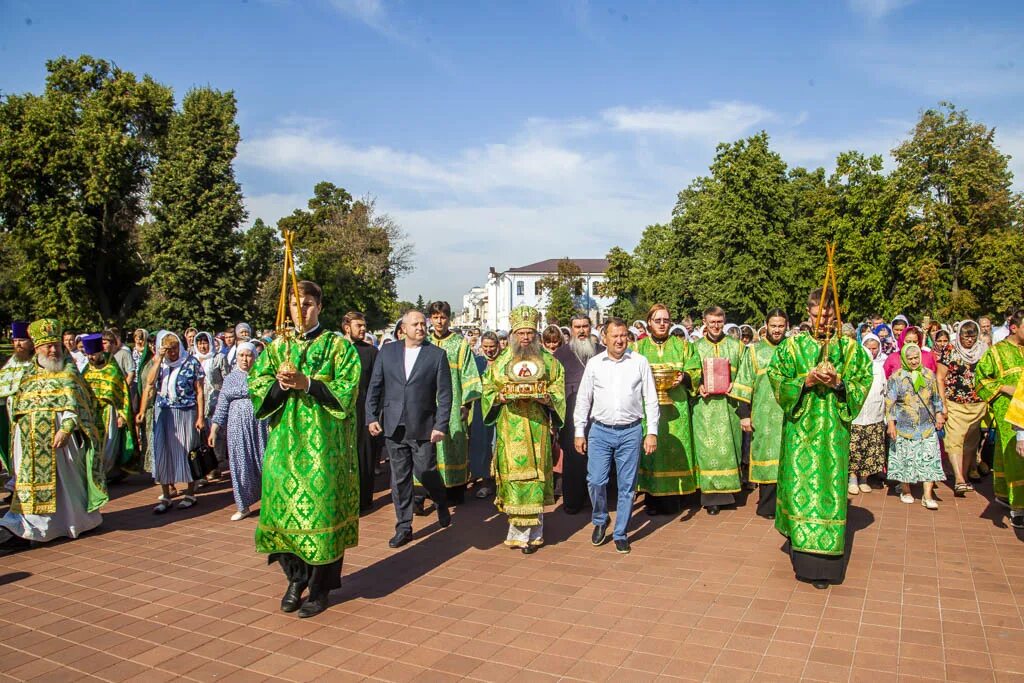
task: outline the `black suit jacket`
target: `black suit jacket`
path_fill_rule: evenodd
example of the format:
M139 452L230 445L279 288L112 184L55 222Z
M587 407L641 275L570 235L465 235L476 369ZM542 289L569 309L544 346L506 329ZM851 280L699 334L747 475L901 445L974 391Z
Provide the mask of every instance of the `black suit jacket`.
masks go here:
M385 345L378 353L370 379L366 401L366 425L379 420L385 436L392 437L400 426L405 426L405 439L425 441L430 439L431 430L448 433L452 402L451 374L446 351L424 342L407 381L405 374L405 342L401 341Z

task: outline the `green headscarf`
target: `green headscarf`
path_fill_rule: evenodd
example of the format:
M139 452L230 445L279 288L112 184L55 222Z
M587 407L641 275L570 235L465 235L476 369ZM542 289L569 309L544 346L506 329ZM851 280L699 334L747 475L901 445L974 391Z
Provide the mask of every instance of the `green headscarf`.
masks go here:
M915 350L919 358L923 356L919 345L912 343L905 343L901 349L900 354L902 369L908 374L911 379L913 387L916 392L920 392L927 384L926 380L921 370L921 364L917 369L911 370L907 361L908 353Z

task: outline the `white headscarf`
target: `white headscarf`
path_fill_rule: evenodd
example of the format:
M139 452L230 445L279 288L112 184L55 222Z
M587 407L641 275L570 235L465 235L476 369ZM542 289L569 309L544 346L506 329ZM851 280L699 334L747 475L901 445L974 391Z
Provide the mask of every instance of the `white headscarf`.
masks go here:
M690 340L690 336L687 332L685 328L680 324L673 324L669 330L669 336L673 336L673 332L677 331L681 331L683 334L683 338Z
M865 349L869 356L872 357L872 362L876 364L885 364L886 356L881 349L881 341L879 337L873 333L870 332L863 335L861 340L861 344ZM871 356L871 351L866 347L866 343L873 340L878 344L879 348L877 355Z
M181 367L187 356L180 338L176 333L166 330L162 330L157 333L156 342L156 349L158 353L163 349L163 342L166 337L171 336L177 341L179 349L178 360L171 362L164 356L161 362L161 366L164 371L163 380L157 392L173 403L177 398L177 390L176 381Z
M966 363L972 366L979 362L988 347L980 332L980 325L976 322L972 320L962 320L957 325L957 330L955 334L951 335L950 343L953 347L955 351L962 359ZM974 345L969 349L964 347L961 343L960 337L965 328L968 324L973 325L978 336Z
M247 341L236 344L236 353L246 350L250 351L254 357L258 355L258 352L255 344L249 341Z
M216 358L216 353L213 342L213 336L208 332L202 331L197 333L193 341L193 354L200 363L205 373L209 376L213 363ZM198 350L198 341L201 336L206 338L209 343L209 351L205 354L201 354Z

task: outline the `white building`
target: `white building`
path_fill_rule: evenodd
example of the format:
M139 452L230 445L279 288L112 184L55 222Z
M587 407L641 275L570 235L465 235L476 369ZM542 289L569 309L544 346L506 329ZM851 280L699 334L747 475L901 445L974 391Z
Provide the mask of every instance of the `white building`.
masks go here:
M453 325L465 328L468 327L478 327L483 325L487 315L487 306L488 300L486 287L481 286L471 288L467 293L463 295L463 306L461 312L454 317Z
M519 305L528 305L537 308L544 314L548 303L548 292L541 292L538 284L540 280L557 273L560 259L550 259L501 272L491 268L487 280L481 325L488 330L508 330L510 311ZM604 281L608 263L606 259L571 259L580 269L584 284L584 294L576 299L577 308L589 314L595 325L603 321L615 298L598 296L596 292L597 284ZM567 325L569 321L559 321Z

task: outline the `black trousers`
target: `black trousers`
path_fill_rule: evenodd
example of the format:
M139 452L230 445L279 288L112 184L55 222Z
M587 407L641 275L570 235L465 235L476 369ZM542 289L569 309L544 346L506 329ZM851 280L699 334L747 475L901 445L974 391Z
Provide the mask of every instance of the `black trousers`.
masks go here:
M438 507L447 506L447 497L445 487L437 467L435 446L428 441L408 440L404 438L404 428L399 427L393 436L387 438L385 444L391 460L391 490L397 518L396 531L411 531L413 511L413 476L418 480Z
M314 599L334 589L340 588L343 557L327 565L310 565L296 555L289 553L274 553L269 556L267 563L278 562L290 584L296 583L309 588L309 599Z
M359 474L360 498L360 511L369 510L372 506L375 476L374 471L376 465L372 440L366 428L360 427L357 439L357 454Z
M759 516L765 517L769 515L775 515L777 499L777 483L762 483L758 485L759 490L759 494L756 512Z
M587 472L588 460L586 455L580 453L575 449L574 440L574 430L571 424L562 428L559 434L559 442L562 452L562 478L561 487L563 508L574 510L582 509L590 503L587 481Z

